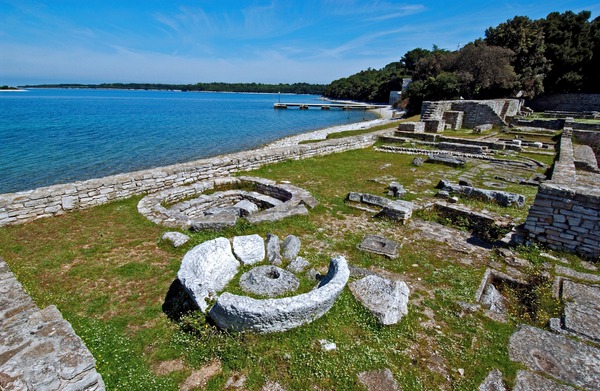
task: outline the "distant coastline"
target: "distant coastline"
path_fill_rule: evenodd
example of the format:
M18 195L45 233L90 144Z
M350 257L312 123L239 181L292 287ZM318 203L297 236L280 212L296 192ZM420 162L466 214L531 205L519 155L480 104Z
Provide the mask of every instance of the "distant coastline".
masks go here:
M70 89L106 89L129 90L146 90L171 91L194 92L192 91L251 93L276 93L323 95L326 85L322 84L298 83L289 84L289 83L270 84L256 83L235 83L211 82L209 83L183 84L143 83L112 83L90 84L73 84L69 83L53 84L25 85L21 88L47 88Z

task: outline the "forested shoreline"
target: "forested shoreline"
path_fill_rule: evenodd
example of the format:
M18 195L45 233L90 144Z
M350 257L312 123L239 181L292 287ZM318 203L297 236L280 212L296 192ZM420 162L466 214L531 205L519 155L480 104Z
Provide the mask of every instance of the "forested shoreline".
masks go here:
M236 92L259 93L282 93L322 95L325 89L326 85L320 84L298 83L289 84L285 83L275 84L251 83L235 83L213 82L211 83L181 84L134 83L113 83L91 84L52 84L30 85L21 86L24 88L60 88L103 89L155 90L166 90L212 92Z

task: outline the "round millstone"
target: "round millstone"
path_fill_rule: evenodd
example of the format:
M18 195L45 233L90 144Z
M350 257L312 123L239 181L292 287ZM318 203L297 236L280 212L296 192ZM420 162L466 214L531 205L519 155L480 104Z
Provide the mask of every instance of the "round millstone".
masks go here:
M243 274L240 278L240 287L246 292L262 296L275 297L286 293L295 291L299 286L299 280L293 273L272 265L259 266Z

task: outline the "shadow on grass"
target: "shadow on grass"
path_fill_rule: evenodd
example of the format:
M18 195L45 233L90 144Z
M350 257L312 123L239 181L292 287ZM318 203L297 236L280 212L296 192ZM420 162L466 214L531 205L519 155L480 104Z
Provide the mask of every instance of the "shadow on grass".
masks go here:
M200 309L187 293L179 279L175 279L170 286L162 306L162 310L168 318L176 322L178 322L185 314L195 311Z

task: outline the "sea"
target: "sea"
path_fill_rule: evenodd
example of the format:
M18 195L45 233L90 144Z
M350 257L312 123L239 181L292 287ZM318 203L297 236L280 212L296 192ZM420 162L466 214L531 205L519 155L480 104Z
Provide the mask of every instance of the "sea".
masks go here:
M324 128L374 119L377 114L365 111L273 109L274 103L322 103L316 95L230 93L143 90L56 89L30 89L23 92L0 92L0 194L21 191L61 183L66 183L190 161L255 148L285 137Z

